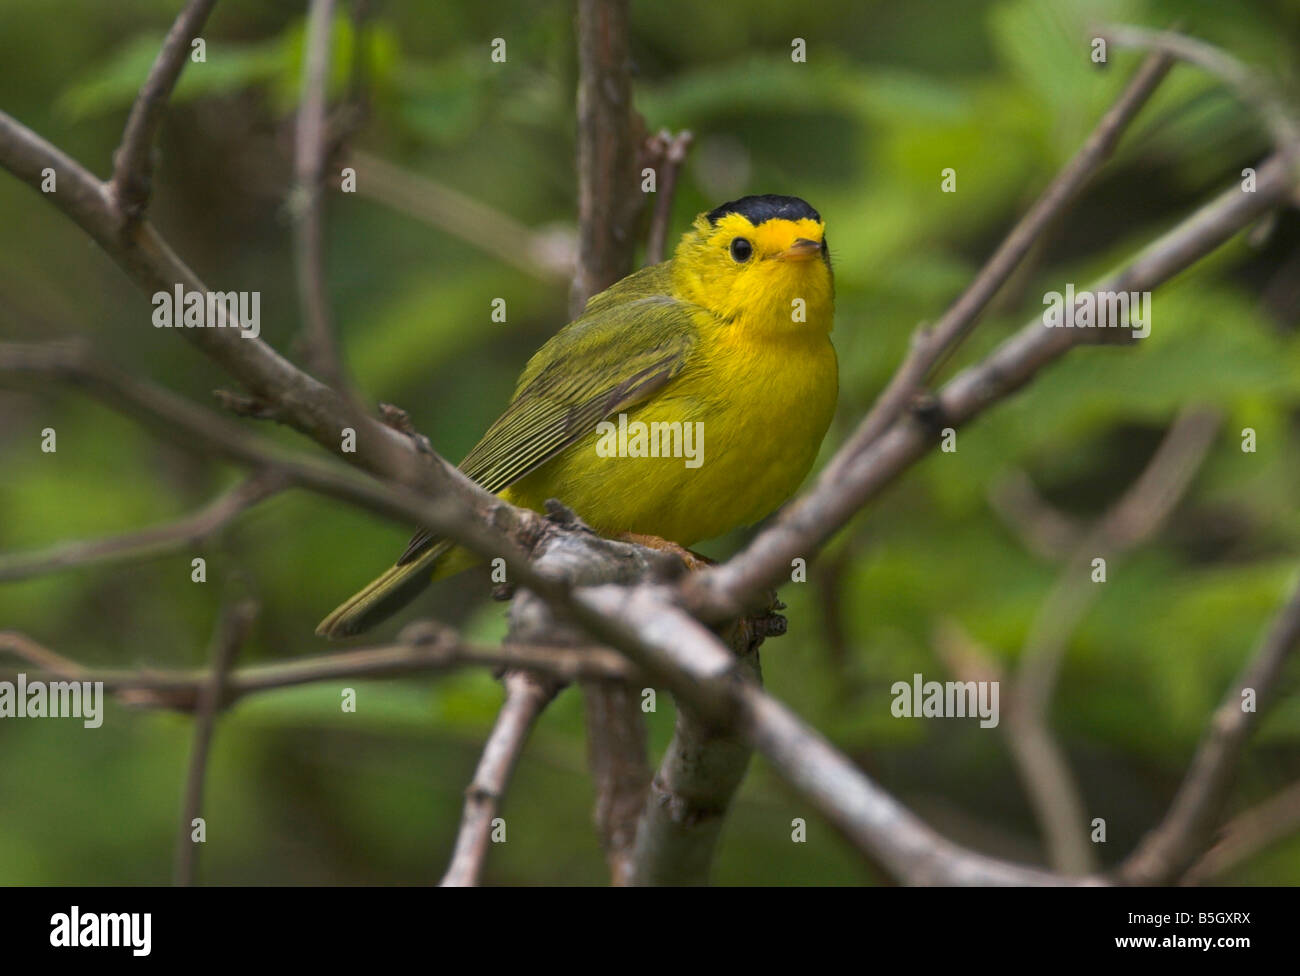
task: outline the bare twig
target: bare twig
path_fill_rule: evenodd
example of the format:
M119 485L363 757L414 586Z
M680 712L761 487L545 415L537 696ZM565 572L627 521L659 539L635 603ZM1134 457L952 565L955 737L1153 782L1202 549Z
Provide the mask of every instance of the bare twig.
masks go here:
M403 629L396 643L238 669L229 673L223 687L222 708L251 695L341 679L380 679L449 671L465 667L529 669L562 684L588 678L648 681L620 653L596 646L557 647L512 643L488 647L463 640L452 630L429 621L418 621ZM130 706L191 711L197 707L200 691L208 684L210 672L145 668L132 670L88 668L40 645L18 631L0 632L0 651L8 651L41 669L28 678L46 677L102 682L106 690L117 694ZM0 672L0 680L8 680L15 672Z
M1116 47L1137 48L1165 54L1194 65L1224 82L1248 106L1255 110L1268 128L1276 148L1295 173L1300 161L1300 125L1286 104L1262 77L1220 48L1178 32L1150 30L1126 25L1108 25L1099 34Z
M988 490L988 500L991 508L1014 533L1025 548L1038 557L1052 561L1060 561L1067 558L1075 552L1084 530L1077 521L1057 510L1040 495L1027 473L1020 469L1014 469L996 481Z
M80 678L87 671L80 664L45 647L26 635L15 631L0 631L0 651L7 651L24 660L62 678Z
M665 259L667 235L671 221L672 209L678 175L694 137L690 131L682 131L675 136L663 129L648 141L648 154L653 160L657 178L655 202L646 248L646 265L658 264Z
M507 264L536 278L548 281L571 280L575 264L575 249L571 233L537 231L486 205L425 176L419 175L358 149L350 149L348 159L357 172L357 194L390 207L395 212L419 219L461 239Z
M493 826L512 773L535 722L559 688L555 682L526 671L509 671L504 677L505 699L466 794L465 806L451 862L441 882L442 887L463 887L477 885L480 880Z
M205 775L216 719L224 693L226 677L239 648L247 638L257 612L257 604L250 599L241 599L223 612L213 638L211 675L200 692L194 720L194 737L182 805L182 814L176 843L174 885L187 886L194 884L198 845L190 838L202 811Z
M325 280L322 201L322 192L326 147L326 110L334 0L311 0L304 51L300 102L295 135L295 183L289 208L294 220L294 244L299 301L304 319L303 340L304 357L310 369L337 390L347 391L346 375L340 358L332 324Z
M121 144L115 156L114 169L109 191L128 229L143 215L151 192L152 176L152 156L155 136L165 112L167 102L183 68L193 40L197 37L217 0L189 0L172 26L144 84L138 94L128 117Z
M1225 696L1208 725L1196 753L1165 818L1141 842L1120 868L1120 878L1131 883L1150 884L1169 882L1185 873L1204 849L1220 817L1238 765L1250 736L1264 711L1281 695L1280 681L1284 667L1300 643L1300 585L1296 586L1285 606L1279 612L1245 670Z
M244 511L276 493L280 487L274 478L265 475L251 477L215 499L201 510L174 521L142 530L91 541L78 540L59 544L40 551L0 555L0 583L22 579L75 567L110 564L146 559L202 542L221 531Z

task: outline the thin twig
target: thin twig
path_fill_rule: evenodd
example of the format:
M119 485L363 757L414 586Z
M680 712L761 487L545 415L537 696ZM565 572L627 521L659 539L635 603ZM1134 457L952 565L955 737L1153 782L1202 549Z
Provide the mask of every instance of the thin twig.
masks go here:
M289 207L294 221L294 246L298 294L304 321L302 346L309 369L339 391L347 391L346 374L340 358L332 324L325 279L322 201L322 191L326 146L326 110L334 0L311 0L304 51L301 85L302 90L295 134L295 182Z
M1236 866L1250 859L1277 842L1300 831L1300 781L1297 781L1268 800L1236 816L1221 829L1217 843L1191 866L1181 881L1188 884L1202 884L1222 877Z
M876 784L825 739L754 682L741 676L734 652L694 618L664 603L651 587L606 586L581 588L573 593L575 606L608 623L609 637L650 674L662 678L682 706L693 710L698 721L735 731L766 758L774 770L859 850L896 878L910 884L982 885L1007 884L1075 884L1077 880L978 854L941 837ZM558 545L537 557L540 565L574 558Z
M1066 559L1076 551L1084 530L1075 520L1056 509L1041 496L1027 473L1021 469L1015 469L998 479L988 490L988 504L1007 527L1015 533L1022 546L1038 557L1056 562Z
M1106 558L1110 573L1114 560L1143 543L1158 531L1189 487L1205 459L1220 428L1221 414L1215 409L1199 406L1181 411L1139 477L1097 523L1080 544L1038 612L1022 652L1018 685L1028 714L1045 716L1070 636L1103 589L1090 581L1090 567L1093 559Z
M0 652L6 651L60 678L80 678L88 671L82 665L45 647L26 635L15 631L0 631Z
M152 156L155 136L165 113L167 101L185 65L193 41L201 31L217 0L190 0L182 10L170 30L144 84L137 95L127 120L121 144L116 152L110 192L124 220L124 226L130 228L140 217L147 206L152 184Z
M546 281L570 281L575 265L575 244L571 233L534 230L503 213L425 176L417 174L359 149L349 149L348 162L356 171L357 194L391 208L396 213L421 220L478 248L497 259L533 277Z
M655 202L646 248L646 265L658 264L665 259L667 235L671 220L672 208L679 172L694 138L692 132L684 130L675 136L664 129L649 140L648 153L654 161L657 178Z
M418 621L403 629L396 643L242 668L227 674L220 706L227 707L247 696L342 679L388 679L467 668L530 669L563 684L586 678L632 680L645 684L648 680L618 652L595 646L556 647L512 642L493 647L466 641L449 628L427 621ZM90 668L47 649L20 632L0 631L0 649L38 666L41 674L29 673L29 678L50 677L98 682L132 706L190 711L197 707L200 692L211 677L207 671L144 668L131 670ZM17 672L0 672L0 680L7 680Z
M213 638L211 675L200 691L195 713L193 742L182 804L182 811L175 852L174 885L187 886L194 884L197 859L198 843L191 839L202 810L205 776L216 719L224 693L225 681L239 648L247 638L257 613L257 605L252 599L241 599L223 612Z
M1248 106L1256 111L1267 127L1277 149L1293 170L1300 164L1300 125L1286 103L1261 76L1221 49L1198 39L1173 31L1157 31L1125 25L1107 25L1098 34L1114 46L1149 50L1193 64L1222 81Z
M444 887L465 887L477 885L480 881L494 824L514 769L534 724L559 687L555 682L526 671L510 671L504 676L505 698L466 794L463 815L451 861L440 883Z
M1186 872L1204 849L1220 817L1239 764L1250 737L1265 710L1283 693L1280 680L1285 666L1300 644L1300 585L1296 585L1286 605L1278 613L1254 655L1212 716L1189 768L1164 819L1141 842L1120 868L1120 877L1127 882L1141 884L1167 883Z
M161 387L127 376L95 358L84 344L65 343L30 344L0 343L0 384L30 385L33 380L69 382L188 450L216 456L257 471L271 470L286 482L353 503L408 524L425 525L475 551L505 558L512 573L533 585L546 586L529 574L525 550L529 535L540 518L534 513L515 508L475 486L470 486L481 507L467 507L457 493L442 492L435 497L363 475L360 471L292 453L218 414L198 406ZM457 471L426 465L410 439L375 421L376 426L401 441L411 461L448 478L446 485L458 485L465 480Z
M19 580L76 567L107 565L152 558L188 545L197 545L220 532L246 510L273 495L282 487L269 474L248 478L198 511L171 522L141 530L95 540L78 540L61 543L42 550L23 553L0 554L0 582Z
M1118 558L1155 534L1185 493L1206 458L1222 420L1217 410L1195 407L1182 411L1139 477L1081 541L1034 618L1022 651L1008 703L1005 733L1047 841L1052 866L1068 874L1085 874L1097 869L1088 831L1084 800L1065 753L1051 731L1049 717L1052 696L1071 637L1103 589L1091 581L1090 568L1093 559L1105 558L1108 572L1114 573Z

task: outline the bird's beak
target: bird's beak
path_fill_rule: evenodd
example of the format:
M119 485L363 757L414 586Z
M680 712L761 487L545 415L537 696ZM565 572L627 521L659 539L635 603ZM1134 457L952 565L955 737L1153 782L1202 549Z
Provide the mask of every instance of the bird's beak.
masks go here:
M798 238L784 251L775 256L780 260L787 261L808 261L818 256L821 251L821 242L802 238Z

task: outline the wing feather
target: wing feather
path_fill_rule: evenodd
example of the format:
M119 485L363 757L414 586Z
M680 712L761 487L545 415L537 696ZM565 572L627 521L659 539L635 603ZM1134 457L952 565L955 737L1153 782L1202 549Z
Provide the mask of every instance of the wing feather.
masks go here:
M655 290L666 289L667 270L661 265L636 274L591 300L583 314L546 343L526 366L509 406L461 463L461 471L488 491L498 494L591 432L604 418L648 399L676 377L687 363L695 346L695 318L703 310ZM438 540L423 529L413 537L397 565L411 562Z

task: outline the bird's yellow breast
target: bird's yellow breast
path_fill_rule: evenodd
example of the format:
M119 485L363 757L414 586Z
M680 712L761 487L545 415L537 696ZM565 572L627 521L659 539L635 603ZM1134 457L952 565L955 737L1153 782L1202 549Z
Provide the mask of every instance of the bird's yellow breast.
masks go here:
M601 534L637 533L658 536L687 546L761 520L791 496L811 468L834 411L837 395L837 363L828 334L832 310L829 296L807 309L807 325L792 323L783 311L779 321L752 321L742 316L725 323L699 312L700 341L680 374L649 400L610 418L602 429L586 437L503 493L510 502L541 510L547 498L559 498Z

